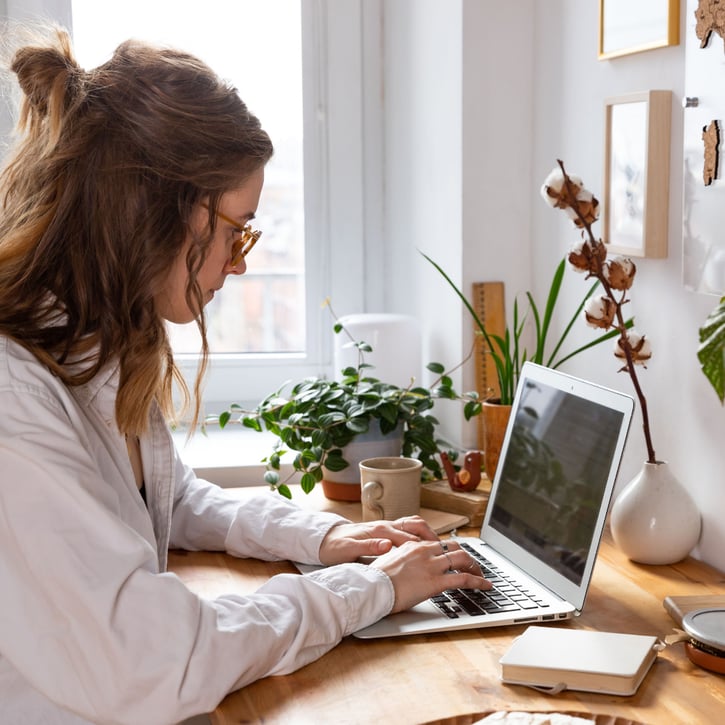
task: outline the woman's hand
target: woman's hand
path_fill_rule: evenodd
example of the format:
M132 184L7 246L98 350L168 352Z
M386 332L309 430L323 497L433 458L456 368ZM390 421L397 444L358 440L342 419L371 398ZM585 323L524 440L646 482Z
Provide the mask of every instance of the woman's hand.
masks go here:
M377 521L353 524L342 524L332 527L323 540L319 552L321 564L330 565L356 561L362 557L376 557L388 552L394 547L399 547L408 542L417 542L423 540L438 541L438 536L422 518L416 515L401 518L394 521Z
M395 591L395 599L392 612L400 612L430 597L452 588L490 589L492 584L483 577L479 566L469 554L461 549L457 543L450 541L420 541L406 543L375 560L371 565L382 570L391 578Z
M385 572L392 581L395 592L393 612L402 611L434 595L451 588L491 589L491 584L482 576L480 568L473 558L454 541L441 541L436 534L420 516L412 516L390 521L378 521L334 526L324 538L320 548L320 559L323 564L330 565L355 561L364 556L377 557L370 565Z

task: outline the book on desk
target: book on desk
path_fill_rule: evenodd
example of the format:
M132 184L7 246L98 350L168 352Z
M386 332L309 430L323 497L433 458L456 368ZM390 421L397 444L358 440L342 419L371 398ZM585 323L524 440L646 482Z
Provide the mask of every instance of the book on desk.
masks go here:
M631 695L635 693L655 660L661 645L656 636L638 635L551 627L529 626L523 634L514 640L513 644L500 660L502 681L509 684L525 685L554 694L566 690L577 690L618 695Z

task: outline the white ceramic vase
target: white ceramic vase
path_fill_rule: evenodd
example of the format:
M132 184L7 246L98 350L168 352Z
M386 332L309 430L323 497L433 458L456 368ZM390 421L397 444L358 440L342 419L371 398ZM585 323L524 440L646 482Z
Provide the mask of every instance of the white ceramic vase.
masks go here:
M699 540L701 525L700 514L692 498L682 485L673 475L665 462L646 463L641 470L623 489L612 506L610 522L613 538L618 547L633 561L645 564L660 565L672 564L681 560L689 554Z

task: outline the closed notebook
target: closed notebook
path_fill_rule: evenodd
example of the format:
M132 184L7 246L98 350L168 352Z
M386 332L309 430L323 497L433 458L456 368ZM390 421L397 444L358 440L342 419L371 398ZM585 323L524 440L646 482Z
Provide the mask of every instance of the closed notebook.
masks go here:
M567 689L619 695L630 695L635 693L662 647L657 637L638 635L547 627L529 626L525 632L516 639L500 661L503 681L510 684L521 684L555 692Z

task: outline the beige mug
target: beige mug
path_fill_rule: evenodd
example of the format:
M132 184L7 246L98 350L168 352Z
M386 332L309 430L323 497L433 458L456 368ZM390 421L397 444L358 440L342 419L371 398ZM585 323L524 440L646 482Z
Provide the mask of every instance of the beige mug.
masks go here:
M383 519L392 520L419 513L422 464L418 459L388 456L365 459L359 463L361 482L361 494L363 521Z

